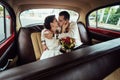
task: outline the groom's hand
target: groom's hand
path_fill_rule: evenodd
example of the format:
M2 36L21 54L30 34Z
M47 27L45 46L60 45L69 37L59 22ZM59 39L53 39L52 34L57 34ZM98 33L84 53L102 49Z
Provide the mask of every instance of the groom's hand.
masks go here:
M67 21L65 21L62 27L62 33L64 33L68 27L69 26L69 22Z

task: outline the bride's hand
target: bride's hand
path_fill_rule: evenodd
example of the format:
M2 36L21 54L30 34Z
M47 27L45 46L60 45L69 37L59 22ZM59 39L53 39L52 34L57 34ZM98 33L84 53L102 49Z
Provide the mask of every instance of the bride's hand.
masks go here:
M44 51L48 49L48 47L44 44L42 44L42 50Z

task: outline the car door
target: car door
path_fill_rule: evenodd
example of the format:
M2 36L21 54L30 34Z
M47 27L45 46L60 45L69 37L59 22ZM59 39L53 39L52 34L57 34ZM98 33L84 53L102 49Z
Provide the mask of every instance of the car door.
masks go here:
M119 5L115 5L99 9L93 11L89 14L88 19L89 24L88 27L89 25L88 29L91 35L92 40L99 42L109 40L111 39L120 37L120 5L118 4Z
M12 52L11 48L12 48L14 44L15 34L15 15L13 11L7 3L2 0L1 2L0 0L0 71L4 70L7 66L10 60L11 56L13 56L13 53L14 49Z

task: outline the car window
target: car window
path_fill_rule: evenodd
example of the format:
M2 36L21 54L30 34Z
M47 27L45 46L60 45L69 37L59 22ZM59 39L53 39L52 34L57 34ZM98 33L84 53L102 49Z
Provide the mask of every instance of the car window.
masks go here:
M120 31L120 5L116 5L114 6L108 7L96 10L97 11L92 12L89 16L89 26L95 28L100 28L107 29L111 30Z
M45 17L49 15L55 15L56 17L57 18L58 18L59 12L64 10L69 12L70 16L70 21L72 21L76 22L79 16L79 14L77 12L69 10L61 9L31 9L29 10L23 11L20 15L20 17L21 23L23 27L27 25L34 24L34 23L43 24L44 22Z
M10 33L11 30L10 29L10 16L7 10L4 6L0 5L0 42L1 42L6 39L11 35L11 31Z

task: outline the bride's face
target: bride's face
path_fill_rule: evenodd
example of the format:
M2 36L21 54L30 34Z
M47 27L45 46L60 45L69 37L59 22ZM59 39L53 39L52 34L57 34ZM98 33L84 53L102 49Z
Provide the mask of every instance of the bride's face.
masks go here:
M50 22L51 27L51 31L53 31L55 33L58 27L58 22L56 18L55 18L51 24Z

